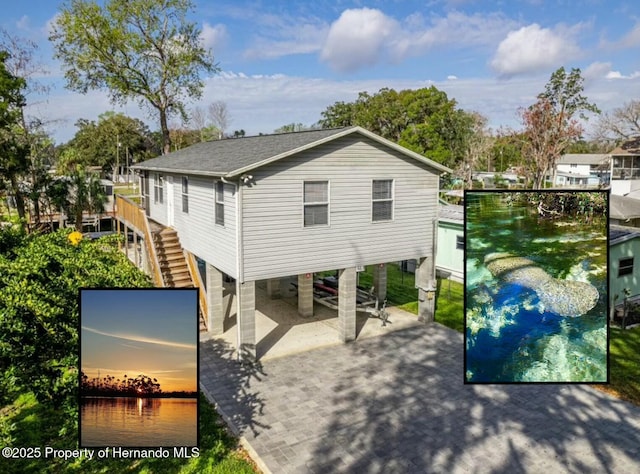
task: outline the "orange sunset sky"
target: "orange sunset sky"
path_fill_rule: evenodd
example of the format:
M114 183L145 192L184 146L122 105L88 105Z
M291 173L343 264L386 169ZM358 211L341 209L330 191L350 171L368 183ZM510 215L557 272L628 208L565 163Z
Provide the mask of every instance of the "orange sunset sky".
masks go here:
M81 294L81 369L89 378L111 376L122 379L124 375L135 378L140 374L157 379L163 392L197 390L197 352L198 336L197 289L82 289Z

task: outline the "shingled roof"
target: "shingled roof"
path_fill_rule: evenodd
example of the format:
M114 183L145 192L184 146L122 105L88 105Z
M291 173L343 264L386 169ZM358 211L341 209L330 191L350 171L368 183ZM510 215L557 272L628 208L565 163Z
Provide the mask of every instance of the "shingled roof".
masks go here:
M448 168L359 127L347 127L336 129L327 129L229 139L198 143L183 149L132 166L133 169L202 175L232 177L293 154L353 133L358 133L399 151L442 172L452 172Z

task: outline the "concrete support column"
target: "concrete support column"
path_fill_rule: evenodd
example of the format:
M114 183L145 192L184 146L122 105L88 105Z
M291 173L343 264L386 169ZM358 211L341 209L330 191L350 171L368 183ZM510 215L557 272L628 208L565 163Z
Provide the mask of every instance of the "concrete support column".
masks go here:
M250 281L242 283L236 281L237 302L238 358L242 361L253 362L256 358L256 329L255 306L255 281Z
M217 335L223 334L224 330L224 316L223 293L224 289L223 284L223 273L211 264L206 263L206 294L208 314L207 315L207 329L210 334Z
M313 274L310 273L298 275L298 313L304 317L309 317L313 316L314 303L313 296Z
M433 258L420 258L417 263L415 278L415 285L419 288L418 297L418 316L420 321L427 322L434 321L435 305L435 295L436 283L434 266L434 262Z
M280 288L280 278L272 278L267 280L266 284L267 292L267 296L272 299L276 299L281 297Z
M353 267L340 270L339 275L339 288L338 307L339 331L340 339L344 342L355 340L356 336L356 268Z
M373 282L375 294L380 305L386 299L387 287L387 267L385 263L375 265L373 269Z

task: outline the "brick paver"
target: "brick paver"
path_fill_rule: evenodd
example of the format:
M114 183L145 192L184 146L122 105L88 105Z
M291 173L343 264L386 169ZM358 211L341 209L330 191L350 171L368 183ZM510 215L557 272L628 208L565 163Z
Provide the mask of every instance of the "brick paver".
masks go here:
M347 344L324 348L266 361L258 367L241 366L231 358L231 347L215 340L201 343L201 384L207 394L215 400L224 416L267 472L279 473L507 473L640 473L640 408L614 398L585 385L463 385L463 335L436 324L429 324Z

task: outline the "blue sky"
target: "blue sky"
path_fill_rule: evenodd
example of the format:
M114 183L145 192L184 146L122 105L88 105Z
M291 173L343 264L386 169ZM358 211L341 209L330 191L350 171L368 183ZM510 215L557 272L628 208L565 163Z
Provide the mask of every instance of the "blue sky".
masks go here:
M109 375L121 379L125 374L134 378L141 374L158 379L163 391L181 390L195 391L197 379L197 344L198 338L197 291L158 289L135 290L125 289L94 290L86 289L81 291L81 370L91 378Z
M244 129L248 134L269 133L280 126L294 121L309 125L319 120L321 111L336 101L354 101L359 91L374 92L385 86L398 89L434 86L456 99L462 109L484 113L494 130L501 126L519 127L517 110L532 103L555 69L578 67L584 72L586 96L606 112L640 96L640 8L635 0L615 2L603 0L546 0L482 1L478 0L368 1L196 1L193 19L201 27L203 43L212 50L222 72L207 79L203 98L189 105L205 107L214 100L226 101L231 117L229 131ZM49 129L59 143L70 139L75 132L74 123L80 118L94 119L106 110L116 110L145 120L153 130L158 128L156 119L147 116L133 102L122 107L110 105L106 92L92 92L84 96L66 90L59 64L52 59L52 49L47 40L48 27L62 2L49 0L29 0L4 4L0 26L13 35L29 38L40 44L39 56L50 72L43 80L52 87L46 103L33 96L33 113L50 120Z

